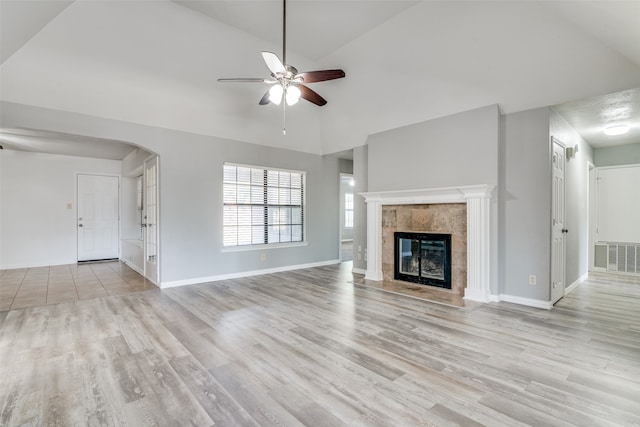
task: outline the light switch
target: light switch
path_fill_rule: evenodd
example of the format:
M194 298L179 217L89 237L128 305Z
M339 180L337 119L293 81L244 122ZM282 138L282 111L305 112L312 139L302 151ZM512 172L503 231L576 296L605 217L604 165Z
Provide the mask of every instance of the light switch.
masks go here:
M67 203L67 209L70 210L72 209L72 203Z

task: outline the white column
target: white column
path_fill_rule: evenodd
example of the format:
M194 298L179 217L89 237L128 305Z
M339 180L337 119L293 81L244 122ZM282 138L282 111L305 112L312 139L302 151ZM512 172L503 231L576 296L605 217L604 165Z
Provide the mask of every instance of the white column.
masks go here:
M484 195L473 195L467 197L467 286L464 293L464 299L486 302L490 301L490 255L491 251L490 240L490 212L491 206L489 193Z
M379 281L383 280L382 265L382 203L378 200L367 200L367 268L365 276L367 280Z

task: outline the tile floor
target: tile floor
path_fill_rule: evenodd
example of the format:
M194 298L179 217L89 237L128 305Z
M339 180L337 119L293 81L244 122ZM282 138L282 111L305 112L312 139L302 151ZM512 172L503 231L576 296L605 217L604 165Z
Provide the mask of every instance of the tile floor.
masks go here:
M88 264L78 264L19 269L0 270L0 311L4 311L29 307L68 302L129 293L155 288L157 287L122 262L116 261L111 262Z

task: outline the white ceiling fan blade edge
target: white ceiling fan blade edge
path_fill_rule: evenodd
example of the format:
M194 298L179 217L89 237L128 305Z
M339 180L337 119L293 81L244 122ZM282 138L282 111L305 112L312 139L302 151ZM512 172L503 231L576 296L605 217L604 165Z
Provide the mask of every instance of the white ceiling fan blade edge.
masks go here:
M262 55L265 62L270 71L274 74L285 74L286 72L285 66L282 63L276 54L268 51L261 51Z

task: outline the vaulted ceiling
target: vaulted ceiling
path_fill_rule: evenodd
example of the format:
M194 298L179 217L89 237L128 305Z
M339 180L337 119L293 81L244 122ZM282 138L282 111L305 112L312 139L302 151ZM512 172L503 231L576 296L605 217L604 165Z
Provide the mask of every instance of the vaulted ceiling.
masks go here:
M282 136L283 107L257 105L267 87L261 83L223 84L216 81L223 77L269 77L259 51L270 50L282 57L282 2L276 1L156 0L108 0L42 1L0 0L1 35L0 98L7 101L321 154L343 151L364 144L370 134L495 103L506 113L576 101L640 87L640 1L425 1L289 0L287 14L287 62L302 70L344 68L347 78L312 85L329 103L322 108L303 101L287 110L287 136ZM634 130L640 131L636 106ZM605 144L593 133L593 144Z

